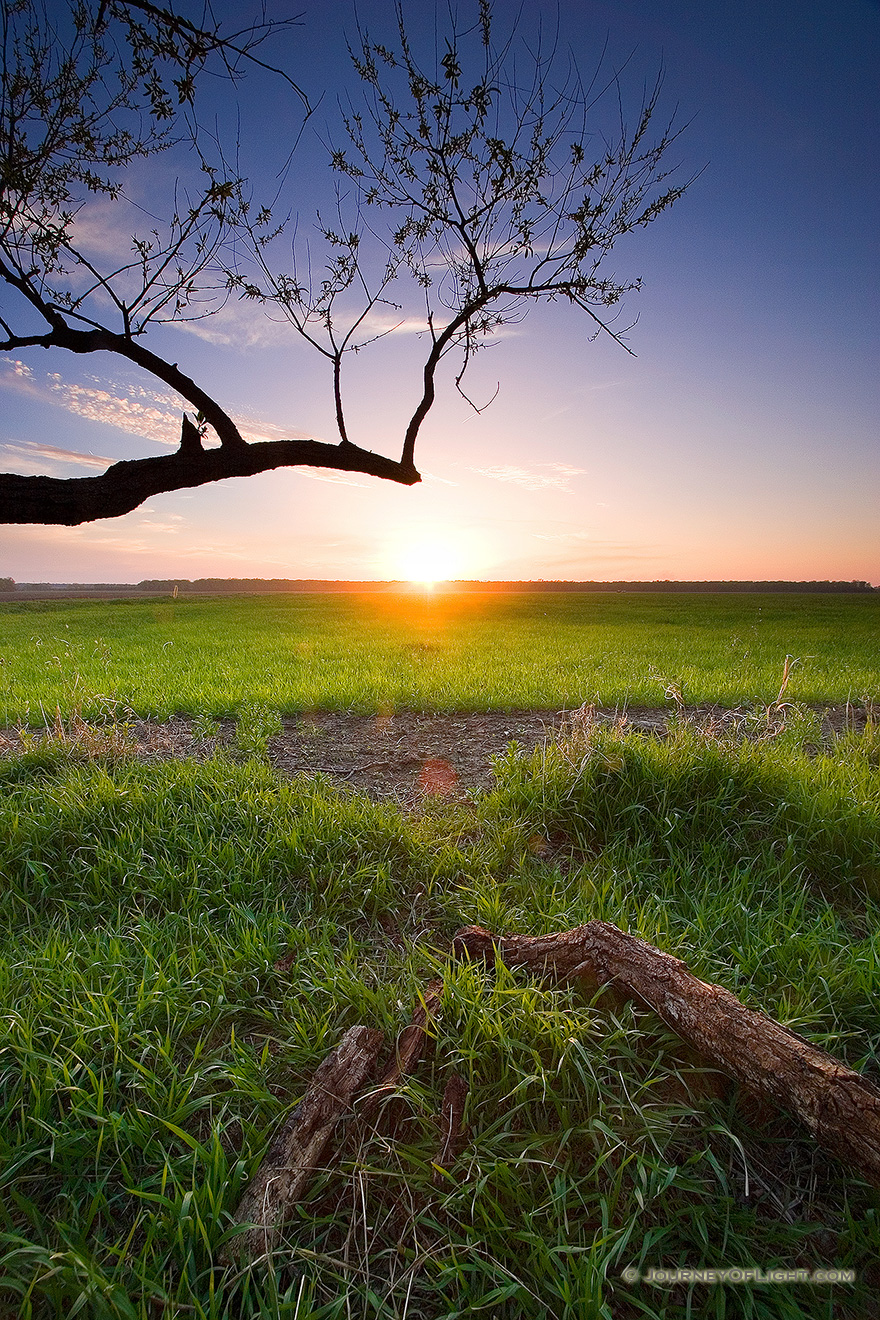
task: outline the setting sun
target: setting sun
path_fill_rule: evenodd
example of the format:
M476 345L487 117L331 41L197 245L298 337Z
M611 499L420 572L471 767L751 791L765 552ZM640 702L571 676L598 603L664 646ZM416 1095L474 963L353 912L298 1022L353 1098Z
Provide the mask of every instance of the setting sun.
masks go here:
M407 581L431 587L438 582L451 580L460 574L461 553L450 540L433 537L415 541L400 548L397 557L400 572Z

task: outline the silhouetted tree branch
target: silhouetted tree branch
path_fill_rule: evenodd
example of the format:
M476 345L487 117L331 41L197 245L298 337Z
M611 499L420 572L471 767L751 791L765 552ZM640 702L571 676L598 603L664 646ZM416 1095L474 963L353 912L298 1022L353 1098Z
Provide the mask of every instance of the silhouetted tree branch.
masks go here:
M346 147L330 152L338 187L335 219L318 221L316 240L328 257L320 274L295 235L293 265L278 272L274 250L281 230L272 207L253 208L246 181L230 168L218 144L204 145L194 108L202 78L213 70L235 83L249 65L285 78L308 106L289 74L255 54L281 24L266 21L232 32L147 0L74 1L51 20L38 0L3 0L0 116L0 350L62 349L77 354L109 351L172 387L197 415L182 418L180 449L173 455L115 463L100 477L61 479L0 474L0 521L74 524L129 511L156 493L300 463L416 483L415 444L421 424L435 400L438 365L455 353L458 390L474 354L537 301L563 298L585 312L596 330L623 341L607 314L639 281L621 282L599 270L617 239L661 215L684 191L667 183L666 155L677 134L668 126L651 138L660 85L646 98L631 131L621 116L614 140L596 139L590 116L602 91L620 92L615 74L587 88L553 48L519 51L516 31L496 49L489 0L478 0L477 23L467 31L453 30L435 68L420 67L400 8L395 48L378 45L363 31L350 53L364 96L342 113ZM142 342L151 325L210 316L232 295L254 299L284 315L330 364L339 444L304 439L249 445L217 399ZM348 356L398 328L415 289L424 305L422 325L428 341L420 392L396 461L353 444L343 410L343 367ZM91 255L77 225L90 196L125 205L125 170L183 140L195 150L203 185L192 197L179 190L166 222L132 238L130 253L115 263ZM221 444L217 449L201 444L209 426Z

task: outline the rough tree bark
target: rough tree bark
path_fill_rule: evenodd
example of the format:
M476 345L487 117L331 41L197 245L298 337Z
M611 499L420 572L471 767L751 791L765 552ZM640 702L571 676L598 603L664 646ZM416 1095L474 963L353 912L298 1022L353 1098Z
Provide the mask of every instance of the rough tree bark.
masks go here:
M403 1077L411 1074L419 1061L429 1038L427 1028L436 1015L440 1004L443 981L438 978L431 981L426 988L423 1002L417 1006L408 1025L401 1033L397 1040L394 1058L373 1091L365 1097L359 1108L359 1116L368 1121L375 1116L383 1100L397 1089Z
M675 1032L720 1069L798 1117L818 1142L875 1186L880 1187L880 1088L762 1013L747 1008L730 991L692 976L685 963L607 922L594 921L578 928L541 937L497 936L480 927L465 927L454 936L453 949L457 955L481 960L496 953L506 964L560 980L583 979L593 986L609 985L619 992L642 1001Z
M384 1041L382 1032L362 1026L354 1026L346 1033L337 1049L327 1056L318 1067L304 1097L284 1123L272 1142L262 1163L243 1194L235 1213L236 1222L254 1226L232 1240L227 1250L228 1256L253 1258L268 1253L276 1246L284 1220L321 1164L340 1119L351 1110L353 1099L375 1069Z

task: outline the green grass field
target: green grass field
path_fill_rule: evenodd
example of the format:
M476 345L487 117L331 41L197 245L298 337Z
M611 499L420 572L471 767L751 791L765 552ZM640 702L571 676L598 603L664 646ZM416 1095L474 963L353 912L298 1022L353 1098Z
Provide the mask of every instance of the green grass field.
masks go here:
M0 1315L33 1317L424 1320L475 1315L510 1320L867 1318L880 1291L880 1194L819 1149L796 1123L727 1084L646 1010L536 983L518 974L449 961L449 938L461 923L535 935L601 917L640 935L875 1079L880 1078L880 735L876 723L823 744L808 712L795 710L755 742L678 725L665 740L593 726L542 753L501 759L493 791L463 802L429 798L418 812L373 803L321 780L284 780L253 752L163 765L97 755L108 739L52 741L0 761ZM551 653L571 664L601 635L608 702L636 699L622 676L693 659L684 695L724 703L775 697L785 653L818 657L797 669L788 695L810 702L876 696L875 603L854 598L604 599L529 599L417 603L412 619L393 601L301 599L30 607L5 612L4 664L12 713L104 692L145 710L227 710L260 698L280 708L370 704L369 674L387 683L373 703L427 704L441 678L448 705L531 705L525 681ZM274 1256L247 1266L223 1261L238 1196L323 1057L355 1022L381 1028L392 1041L433 975L445 980L432 1051L400 1089L397 1132L352 1124L336 1159L316 1176ZM854 1283L651 1284L623 1274L658 1268L852 1269ZM452 1070L468 1081L465 1142L439 1171L441 1093ZM268 681L300 644L309 663L280 695ZM765 668L742 678L746 626L757 629ZM657 679L637 700L662 705L665 690ZM557 686L569 706L595 694Z
M788 695L801 702L856 702L880 693L880 596L472 595L400 595L253 597L0 605L0 713L8 724L24 719L42 723L41 712L93 705L97 696L119 699L139 714L204 713L231 715L247 700L268 703L286 714L312 710L571 708L596 699L605 704L663 705L667 689L674 683L688 703L713 702L728 706L773 699L779 688L785 655L797 657Z

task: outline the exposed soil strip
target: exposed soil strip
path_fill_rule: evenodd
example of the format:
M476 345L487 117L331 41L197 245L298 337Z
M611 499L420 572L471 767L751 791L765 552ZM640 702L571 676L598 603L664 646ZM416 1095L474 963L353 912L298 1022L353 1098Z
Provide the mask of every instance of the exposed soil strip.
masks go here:
M378 799L392 799L411 807L430 797L458 798L492 787L492 761L515 743L525 755L594 721L664 737L672 719L684 719L694 728L715 735L748 733L749 713L705 707L679 712L666 708L561 712L526 710L481 712L426 713L403 710L381 715L359 715L346 712L318 712L283 720L283 732L269 741L271 763L286 775L324 775L356 791ZM235 722L222 721L216 736L200 737L204 725L185 717L162 722L134 720L128 730L134 754L148 760L181 757L205 758L234 741ZM865 727L865 710L836 706L817 709L823 736ZM22 750L17 730L0 733L0 747L12 752Z

